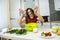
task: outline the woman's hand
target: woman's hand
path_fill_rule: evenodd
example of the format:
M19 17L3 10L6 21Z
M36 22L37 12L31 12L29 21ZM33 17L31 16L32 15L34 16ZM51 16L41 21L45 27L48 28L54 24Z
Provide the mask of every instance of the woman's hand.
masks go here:
M38 7L36 5L34 8L34 13L37 13L38 11Z
M23 15L24 14L24 10L23 9L19 9L19 14Z
M44 19L43 18L38 11L38 7L36 5L34 8L34 12L36 16L38 16L39 19L38 19L41 23L43 26Z

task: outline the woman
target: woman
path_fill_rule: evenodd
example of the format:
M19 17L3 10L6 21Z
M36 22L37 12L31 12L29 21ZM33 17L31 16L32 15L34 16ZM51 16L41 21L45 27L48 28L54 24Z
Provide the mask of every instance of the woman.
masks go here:
M26 17L23 18L24 12L22 9L19 9L19 12L21 15L19 19L19 23L21 27L22 23L27 23L25 24L30 23L34 23L32 22L36 23L38 21L42 22L40 23L43 24L44 20L42 16L40 15L38 11L38 7L36 6L35 5L34 10L30 8L27 8L26 11Z

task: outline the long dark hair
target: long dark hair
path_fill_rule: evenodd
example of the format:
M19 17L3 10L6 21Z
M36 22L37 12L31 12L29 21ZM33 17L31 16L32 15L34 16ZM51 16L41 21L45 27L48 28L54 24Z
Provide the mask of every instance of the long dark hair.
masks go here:
M31 8L27 8L26 11L26 18L27 16L30 20L30 18L28 14L28 10L30 10L32 13L34 18L36 15L34 14L34 10Z

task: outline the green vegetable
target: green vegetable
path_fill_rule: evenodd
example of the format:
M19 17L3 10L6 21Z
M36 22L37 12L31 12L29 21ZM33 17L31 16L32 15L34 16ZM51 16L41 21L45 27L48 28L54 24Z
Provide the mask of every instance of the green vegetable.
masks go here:
M52 30L60 30L60 26L54 26L53 28L52 26Z
M44 34L44 32L42 32L41 35L42 37Z
M11 33L11 34L16 32L18 29L14 29L9 31L6 33Z
M10 33L13 34L11 33L22 34L26 34L27 32L27 30L25 29L14 29L9 31L6 33Z
M16 31L16 34L26 34L27 32L27 30L23 29Z

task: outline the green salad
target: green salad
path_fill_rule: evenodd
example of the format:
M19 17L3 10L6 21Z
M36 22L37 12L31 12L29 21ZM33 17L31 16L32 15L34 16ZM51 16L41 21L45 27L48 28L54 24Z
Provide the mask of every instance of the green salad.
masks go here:
M22 34L26 34L27 32L27 30L25 29L14 29L7 32L8 33L13 34L11 33Z

